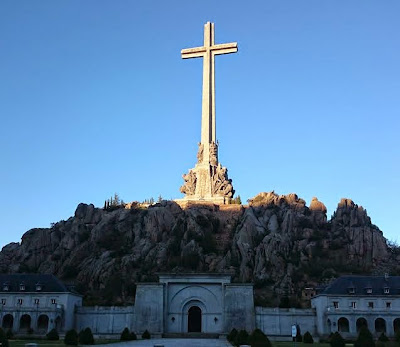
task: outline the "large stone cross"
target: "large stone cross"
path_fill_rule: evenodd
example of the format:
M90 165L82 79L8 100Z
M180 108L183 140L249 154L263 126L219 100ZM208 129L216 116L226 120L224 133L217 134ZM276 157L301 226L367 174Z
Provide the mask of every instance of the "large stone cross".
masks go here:
M237 43L215 44L214 39L214 24L209 22L205 24L204 33L204 46L186 49L181 50L182 58L190 58L203 57L203 80L202 103L201 141L197 155L197 162L194 169L189 170L189 174L183 175L184 184L179 190L186 195L183 200L188 201L203 201L222 204L229 203L235 192L232 185L232 180L228 178L227 169L220 164L218 160L218 145L216 139L215 98L215 55L233 53L237 52Z
M203 78L202 101L202 112L201 135L201 143L207 147L207 145L216 141L215 107L215 55L223 54L236 53L238 49L237 47L237 43L215 44L214 39L214 23L207 22L204 27L204 46L192 48L184 49L181 52L183 59L190 58L203 57ZM209 154L206 147L205 149L205 155Z

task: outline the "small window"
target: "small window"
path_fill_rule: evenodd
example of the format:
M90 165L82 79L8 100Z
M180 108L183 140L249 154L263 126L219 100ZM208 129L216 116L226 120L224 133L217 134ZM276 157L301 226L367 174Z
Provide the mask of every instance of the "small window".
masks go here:
M3 286L3 291L9 291L9 285L6 283L4 283Z
M6 299L1 299L1 301L2 305L6 305Z
M351 305L351 308L355 309L357 305L358 304L354 301L352 301L350 307Z
M350 294L355 294L355 288L353 287L352 287L348 288L349 295Z
M42 289L42 285L39 283L37 283L36 286L36 291L41 291Z
M390 288L389 287L385 287L384 290L384 294L389 294L390 292Z
M367 295L368 294L372 294L372 288L366 288Z
M333 303L334 308L337 309L339 308L339 302L335 301Z
M391 308L391 302L386 302L386 308L389 309Z
M35 305L39 305L40 300L38 299L34 299L34 303Z
M25 284L21 283L20 286L20 291L25 291Z
M17 303L19 304L17 305L22 305L23 301L23 299L18 299Z
M51 299L51 304L56 304L56 299Z
M368 302L368 308L372 308L370 309L374 308L374 303L372 302Z

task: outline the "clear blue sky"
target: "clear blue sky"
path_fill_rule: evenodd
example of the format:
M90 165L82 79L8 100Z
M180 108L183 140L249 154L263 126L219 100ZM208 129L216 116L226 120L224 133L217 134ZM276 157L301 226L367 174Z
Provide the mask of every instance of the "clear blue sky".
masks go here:
M50 223L69 218L80 201L102 206L105 199L117 191L125 201L142 200L152 197L180 198L181 175L195 165L197 145L200 136L202 60L198 59L181 60L180 49L202 45L204 22L215 21L216 43L238 41L239 53L217 57L216 68L217 137L220 143L220 162L228 168L236 190L244 201L260 192L274 190L280 194L295 192L309 203L314 195L327 205L330 217L341 197L347 197L366 208L374 223L380 227L388 239L400 241L399 197L400 193L400 4L398 0L374 1L300 0L284 1L102 1L63 1L1 0L0 5L0 246L19 240L24 232L33 227L48 227Z

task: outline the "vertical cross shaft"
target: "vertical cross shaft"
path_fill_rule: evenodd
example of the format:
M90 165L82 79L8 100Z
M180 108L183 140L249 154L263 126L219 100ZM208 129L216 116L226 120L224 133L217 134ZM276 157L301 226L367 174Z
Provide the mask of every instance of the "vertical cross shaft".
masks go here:
M201 137L201 143L206 146L211 143L216 142L215 102L215 55L233 53L237 52L237 43L219 44L215 45L214 34L214 23L206 22L204 29L204 46L186 49L181 50L182 58L188 58L203 57L203 79L202 102L202 114Z

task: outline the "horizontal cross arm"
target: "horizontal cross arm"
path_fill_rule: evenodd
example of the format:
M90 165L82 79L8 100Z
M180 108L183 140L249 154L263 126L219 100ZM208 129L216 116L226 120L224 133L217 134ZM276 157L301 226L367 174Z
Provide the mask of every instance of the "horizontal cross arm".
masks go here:
M181 55L183 59L199 57L202 57L206 51L206 49L203 45L202 47L197 47L193 48L183 49L181 51Z
M223 54L236 53L238 50L238 46L236 42L235 43L219 44L212 46L212 50L215 55Z

